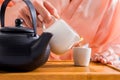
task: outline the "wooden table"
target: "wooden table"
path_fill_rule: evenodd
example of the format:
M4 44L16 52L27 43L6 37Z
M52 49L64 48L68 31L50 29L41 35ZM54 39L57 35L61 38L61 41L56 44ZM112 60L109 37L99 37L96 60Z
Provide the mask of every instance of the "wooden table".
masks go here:
M78 67L74 66L73 62L71 61L48 61L46 64L31 72L19 73L0 73L0 80L120 80L120 74L119 70L113 68L105 65L103 65L99 63L92 63L92 61L88 67Z

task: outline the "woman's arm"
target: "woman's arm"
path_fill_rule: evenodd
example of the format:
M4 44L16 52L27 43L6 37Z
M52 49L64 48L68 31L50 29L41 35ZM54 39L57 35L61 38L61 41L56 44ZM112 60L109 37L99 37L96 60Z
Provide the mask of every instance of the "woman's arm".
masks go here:
M29 11L25 4L22 0L20 0L20 1L15 3L14 5L9 8L6 9L5 22L6 26L14 26L15 25L14 22L16 18L22 18L24 21L24 25L30 27L31 27L31 23L32 23L30 18L31 18ZM52 21L52 16L59 17L57 13L57 9L56 11L54 7L50 5L51 4L46 1L40 0L31 0L33 5L34 5L35 8L37 13L37 20L38 30L37 28L38 32L38 33L42 31L40 31L41 29L42 22L46 23L46 24L50 22L51 19ZM41 17L42 19L44 21L41 21Z

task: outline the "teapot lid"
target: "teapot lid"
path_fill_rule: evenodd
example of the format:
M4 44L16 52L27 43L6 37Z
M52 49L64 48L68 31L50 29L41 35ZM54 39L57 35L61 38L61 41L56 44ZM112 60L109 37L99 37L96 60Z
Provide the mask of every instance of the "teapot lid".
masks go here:
M8 27L2 27L0 30L1 32L14 33L34 33L34 31L28 28L24 27L18 28L20 27L12 27L14 28Z
M27 5L29 9L32 21L32 25L33 29L26 28L21 26L22 23L21 22L17 22L16 27L10 27L10 28L5 26L4 24L5 18L5 11L8 4L11 0L5 0L2 5L1 8L0 18L1 20L0 19L1 25L1 30L0 31L5 32L6 32L10 33L8 32L13 33L13 32L20 33L33 33L35 37L37 33L36 30L37 23L36 22L36 11L34 7L30 1L28 0L23 0ZM20 21L22 20L17 20Z
M14 27L1 27L0 31L2 32L11 33L34 33L34 31L33 30L26 27L24 27L22 26L23 20L21 19L16 19L15 22L16 26Z

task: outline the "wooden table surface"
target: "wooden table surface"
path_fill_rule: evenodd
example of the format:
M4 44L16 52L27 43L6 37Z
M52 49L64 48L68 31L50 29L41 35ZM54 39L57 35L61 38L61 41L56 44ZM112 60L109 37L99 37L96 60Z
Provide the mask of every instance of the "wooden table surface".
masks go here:
M0 73L0 80L120 80L120 74L119 70L113 68L99 63L93 63L92 61L88 67L78 67L74 66L73 62L71 61L48 61L46 64L40 67L35 70L30 72L18 73Z

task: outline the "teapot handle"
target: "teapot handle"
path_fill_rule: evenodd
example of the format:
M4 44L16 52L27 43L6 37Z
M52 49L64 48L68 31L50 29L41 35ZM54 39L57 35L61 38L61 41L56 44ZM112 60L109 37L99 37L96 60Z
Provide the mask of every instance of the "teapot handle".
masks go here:
M26 4L28 7L29 8L32 20L32 24L34 32L35 37L36 35L36 25L37 27L36 18L36 11L34 7L30 1L31 0L23 0ZM6 8L8 4L11 0L4 0L4 1L1 7L0 20L1 18L1 27L4 27L5 13Z

